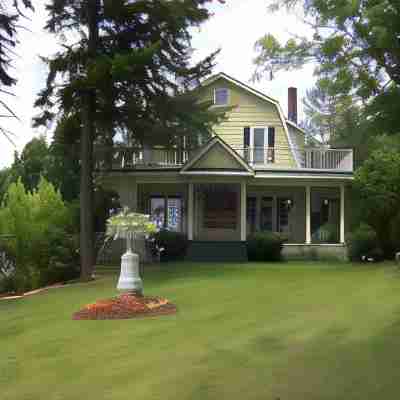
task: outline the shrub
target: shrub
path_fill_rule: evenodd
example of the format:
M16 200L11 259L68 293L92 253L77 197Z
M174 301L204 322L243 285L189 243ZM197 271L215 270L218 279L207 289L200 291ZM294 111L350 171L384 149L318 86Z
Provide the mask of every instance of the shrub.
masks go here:
M347 237L348 250L348 256L351 261L363 261L369 258L379 261L383 258L383 251L380 249L376 232L367 224L362 224Z
M188 244L187 238L184 234L176 232L165 230L161 230L154 234L153 236L156 246L160 249L164 250L160 252L161 261L169 261L179 259L184 257Z
M248 237L247 243L247 247L248 257L250 261L279 261L283 258L281 254L284 242L286 242L287 238L277 233L267 232L259 232L261 233L256 233Z
M392 248L392 254L388 255L392 258L394 258L395 253L397 253L400 249L400 213L398 213L395 218L393 218L390 222L390 227L389 231L391 248Z
M0 212L0 234L12 235L15 239L9 243L8 253L14 257L16 267L12 279L15 291L21 292L55 282L62 276L75 276L78 263L75 241L71 238L73 233L71 214L61 197L60 193L45 179L41 179L37 189L31 193L26 191L21 181L10 185Z

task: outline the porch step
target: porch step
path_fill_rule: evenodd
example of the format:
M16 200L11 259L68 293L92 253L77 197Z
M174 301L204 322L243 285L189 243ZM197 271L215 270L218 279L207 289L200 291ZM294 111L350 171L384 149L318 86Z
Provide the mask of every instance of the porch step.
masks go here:
M244 242L219 242L197 241L192 241L187 250L185 260L189 261L210 262L248 262L246 243Z

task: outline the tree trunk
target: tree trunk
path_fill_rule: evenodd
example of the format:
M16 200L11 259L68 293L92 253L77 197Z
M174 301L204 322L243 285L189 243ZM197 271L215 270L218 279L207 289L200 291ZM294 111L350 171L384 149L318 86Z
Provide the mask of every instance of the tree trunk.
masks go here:
M80 144L81 152L81 169L80 192L80 247L81 269L81 280L86 281L90 279L92 274L95 260L94 249L94 234L93 230L94 226L93 201L93 178L92 174L93 164L93 142L95 138L95 133L96 97L95 88L86 88L82 95L82 118L83 126L81 132ZM88 50L89 58L87 70L90 68L91 60L95 59L97 50L99 34L98 21L99 0L87 0L88 30Z
M81 280L87 281L91 278L94 262L94 239L93 224L94 220L93 215L93 178L92 174L93 146L94 128L92 106L93 108L93 94L86 91L83 95L83 126L81 132L80 144L81 150L81 168L80 191L80 248L81 270Z

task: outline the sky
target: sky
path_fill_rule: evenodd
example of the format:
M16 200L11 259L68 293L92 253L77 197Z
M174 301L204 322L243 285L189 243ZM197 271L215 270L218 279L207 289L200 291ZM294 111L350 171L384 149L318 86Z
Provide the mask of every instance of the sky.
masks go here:
M283 109L287 114L287 89L291 86L298 87L299 109L299 117L302 118L302 98L308 89L314 85L313 69L311 65L297 71L279 72L272 81L266 79L256 83L250 81L254 70L253 58L255 58L254 43L266 33L272 33L281 41L286 41L292 34L301 35L309 35L308 28L302 22L300 17L286 12L270 13L267 9L267 0L226 0L225 4L215 3L212 7L213 17L199 28L193 29L194 60L198 60L217 49L221 49L214 73L224 72L280 101ZM0 168L8 166L12 163L15 151L21 151L26 143L34 137L44 133L49 142L51 138L51 130L40 130L32 128L32 118L39 113L33 106L38 91L44 87L47 73L46 65L39 59L55 53L59 47L57 39L43 30L46 19L45 0L37 0L35 4L35 13L29 16L30 20L22 21L26 29L21 30L19 34L20 43L17 49L18 56L14 64L15 68L13 75L19 78L15 91L15 99L7 99L20 120L12 120L2 121L3 126L14 133L15 147L4 137L0 134Z

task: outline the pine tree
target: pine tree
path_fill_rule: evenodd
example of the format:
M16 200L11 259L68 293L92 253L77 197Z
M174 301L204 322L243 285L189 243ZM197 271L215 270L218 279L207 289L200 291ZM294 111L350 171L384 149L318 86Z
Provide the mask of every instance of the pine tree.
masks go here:
M306 95L303 101L304 106L305 120L303 124L305 129L313 137L323 144L327 144L334 145L339 143L343 135L345 135L350 128L354 128L354 124L350 127L348 123L348 118L351 114L352 117L356 116L359 110L358 106L354 104L350 95L346 94L339 95L334 93L332 94L329 89L329 84L326 83L328 78L319 79L314 87L306 91ZM354 123L357 123L355 118Z
M199 104L190 88L211 73L216 52L193 66L191 62L192 50L190 28L199 25L211 16L206 6L211 0L88 0L84 1L68 0L51 0L47 7L50 17L45 28L56 35L79 40L70 45L68 39L64 44L64 50L47 60L49 71L46 87L40 94L35 104L43 109L43 113L35 120L35 124L45 124L57 118L72 119L79 122L79 132L81 172L81 261L82 279L89 279L93 265L92 166L94 142L111 144L116 133L126 133L140 143L157 143L167 145L175 141L177 137L210 133L211 127L221 117L208 111L208 104Z
M14 0L13 2L1 0L0 3L0 93L2 97L0 100L0 106L2 109L0 117L3 118L17 118L17 116L4 98L14 94L9 90L17 83L17 79L11 75L9 71L13 61L16 56L15 49L17 45L17 35L18 21L23 15L21 7L24 7L33 10L32 4L30 0ZM0 132L13 143L11 137L13 133L1 126L0 127Z
M317 86L306 91L306 96L303 100L305 117L305 126L312 137L313 136L324 144L328 144L333 137L335 132L335 128L336 106L335 99L327 94L321 87Z

